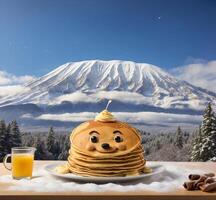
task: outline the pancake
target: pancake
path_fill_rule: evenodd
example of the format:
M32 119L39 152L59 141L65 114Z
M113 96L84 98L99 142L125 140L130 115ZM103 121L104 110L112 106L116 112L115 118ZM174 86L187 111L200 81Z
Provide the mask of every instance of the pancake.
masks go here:
M140 137L135 130L124 123L118 121L109 123L90 121L85 123L80 126L84 128L76 128L72 133L70 137L71 144L73 148L78 150L83 154L87 155L91 157L101 157L99 156L107 157L111 157L120 156L129 153L135 149L140 145L141 138ZM100 152L101 149L100 146L96 145L97 151L90 151L86 148L87 144L88 141L89 143L89 133L92 133L90 132L95 132L99 133L102 138L101 142L109 140L109 144L116 147L116 151L106 155L106 151ZM126 144L126 148L124 151L120 151L116 145L115 141L113 141L113 134L107 134L108 132L112 133L117 130L122 133L124 134L124 137L126 139L122 142Z
M111 113L106 110L104 110L93 120L85 122L81 124L72 131L70 138L70 142L71 144L69 152L68 161L67 165L64 167L58 168L58 171L67 172L73 173L82 176L109 177L116 177L138 175L144 173L148 173L152 171L144 165L146 165L146 161L144 158L143 148L141 142L141 137L138 131L134 128L128 124L124 122L117 121Z
M144 163L144 160L137 159L137 160L131 162L127 162L111 163L102 163L104 162L93 163L89 164L89 162L80 161L77 159L70 157L68 159L69 162L73 162L81 166L83 166L87 168L95 169L100 168L108 169L108 168L112 169L116 167L119 169L121 168L125 168L126 170L126 168L135 166L135 167L142 163Z
M77 155L78 157L90 160L110 160L108 159L116 160L120 160L124 158L126 159L132 157L136 156L140 154L143 154L143 150L140 148L141 149L136 149L133 151L132 152L121 155L116 156L112 156L108 154L109 155L105 154L106 155L102 154L103 155L99 154L98 156L92 156L86 155L79 151L78 151L75 149L71 147L71 151L70 151L71 153L69 154L73 154L75 156Z

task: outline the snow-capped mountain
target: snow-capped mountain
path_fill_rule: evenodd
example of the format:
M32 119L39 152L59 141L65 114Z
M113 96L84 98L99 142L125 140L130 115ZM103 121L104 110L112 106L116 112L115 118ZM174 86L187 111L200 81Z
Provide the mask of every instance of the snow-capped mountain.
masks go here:
M47 129L48 126L60 127L64 130L68 127L69 129L79 123L89 119L93 119L96 114L105 108L108 99L114 100L109 110L120 120L132 123L136 126L155 128L157 131L168 127L175 127L179 125L191 127L197 126L201 120L201 115L204 107L210 100L214 105L216 101L216 94L177 79L168 73L157 67L149 64L115 60L111 61L91 60L87 61L66 63L47 74L23 86L23 90L15 95L0 97L0 118L10 121L16 118L22 127L28 127L28 129L43 128Z
M79 102L98 102L102 99L112 99L126 103L142 104L165 108L179 108L202 109L206 102L216 100L216 94L194 86L186 82L178 80L177 79L161 69L155 66L149 64L115 60L111 61L93 60L88 61L74 62L64 64L56 69L32 82L25 85L25 89L21 92L14 96L8 96L0 99L0 106L27 104L30 103L41 106L52 105L58 105L67 102L75 103Z

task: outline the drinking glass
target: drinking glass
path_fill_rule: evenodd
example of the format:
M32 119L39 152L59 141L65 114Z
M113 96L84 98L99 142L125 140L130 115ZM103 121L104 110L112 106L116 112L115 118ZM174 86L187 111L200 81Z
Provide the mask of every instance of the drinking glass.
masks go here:
M15 147L11 149L11 154L8 154L4 157L3 162L4 165L6 169L11 170L12 170L12 177L15 179L31 178L32 176L33 169L34 155L36 149L33 147ZM11 167L7 166L7 160L10 156L11 158Z

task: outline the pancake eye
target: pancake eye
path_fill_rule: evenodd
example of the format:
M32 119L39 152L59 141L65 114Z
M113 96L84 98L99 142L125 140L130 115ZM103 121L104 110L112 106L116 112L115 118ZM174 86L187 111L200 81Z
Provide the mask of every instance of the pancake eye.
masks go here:
M97 143L98 141L98 140L97 136L93 135L90 137L91 142L93 143Z
M119 143L123 141L123 137L122 139L121 136L118 135L114 137L115 142Z

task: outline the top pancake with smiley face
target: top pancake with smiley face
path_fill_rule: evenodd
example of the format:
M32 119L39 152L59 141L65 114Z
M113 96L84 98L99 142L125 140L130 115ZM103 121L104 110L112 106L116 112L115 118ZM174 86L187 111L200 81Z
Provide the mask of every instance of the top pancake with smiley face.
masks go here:
M70 138L72 146L77 151L82 154L87 155L91 157L99 157L103 158L108 157L113 157L121 155L126 155L136 149L141 143L141 139L139 135L135 129L126 123L118 121L98 121L90 121L83 123L73 130Z

